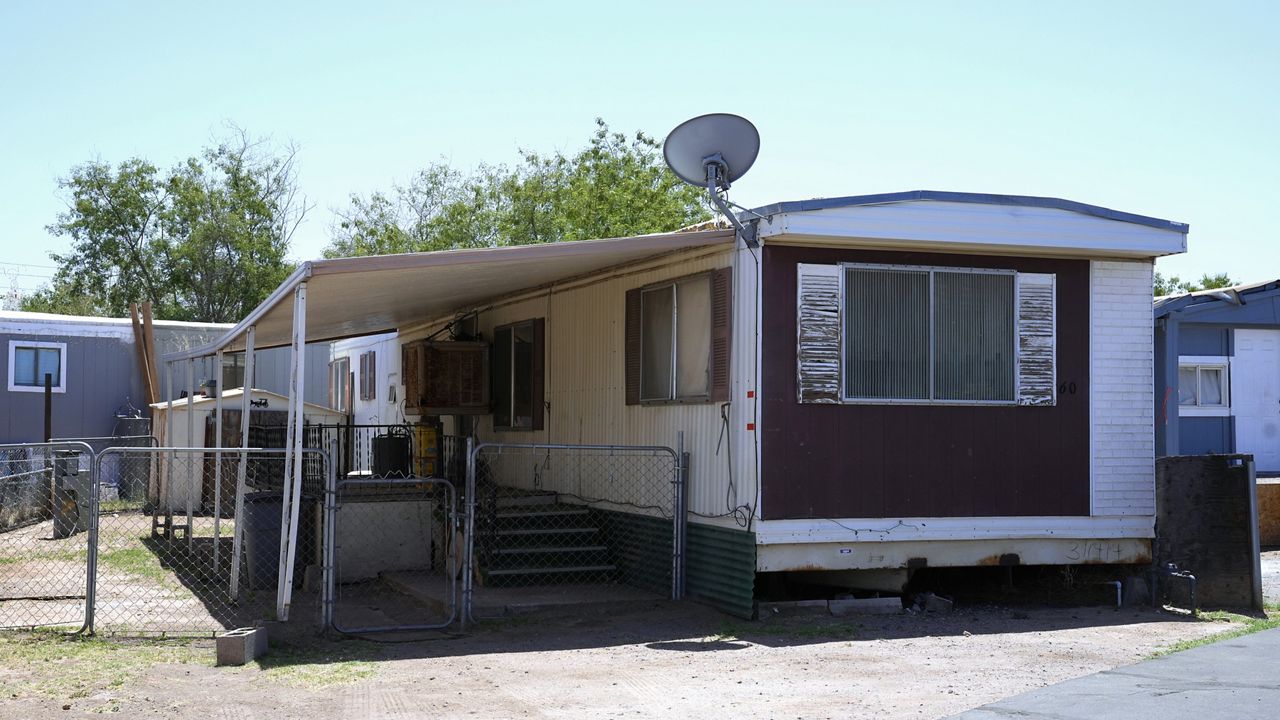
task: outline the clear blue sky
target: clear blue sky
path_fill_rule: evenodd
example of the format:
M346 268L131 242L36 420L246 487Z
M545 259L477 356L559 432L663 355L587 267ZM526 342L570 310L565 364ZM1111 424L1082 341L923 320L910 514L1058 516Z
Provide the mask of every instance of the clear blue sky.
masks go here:
M1055 196L1190 223L1190 253L1160 262L1161 271L1186 276L1222 270L1243 281L1280 277L1280 239L1275 218L1280 181L1280 2L694 3L676 3L142 3L6 3L0 14L0 260L0 283L13 262L49 266L48 254L65 246L43 230L63 207L54 183L74 165L94 157L113 163L137 155L163 166L195 153L228 123L301 145L301 187L316 206L294 240L294 257L315 258L326 241L333 212L351 194L384 189L441 157L460 167L515 161L518 148L571 151L584 144L598 115L620 130L642 129L659 137L686 117L713 111L737 112L754 120L764 138L759 161L732 196L747 206L808 197L928 189ZM20 284L31 288L52 270L26 267Z

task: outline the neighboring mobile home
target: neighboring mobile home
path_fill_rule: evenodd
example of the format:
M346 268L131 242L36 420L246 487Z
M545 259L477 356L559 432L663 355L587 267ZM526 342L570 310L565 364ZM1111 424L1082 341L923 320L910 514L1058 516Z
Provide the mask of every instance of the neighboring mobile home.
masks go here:
M1270 281L1157 298L1154 303L1156 372L1155 397L1157 455L1252 453L1258 473L1280 475L1280 281Z
M755 228L758 247L730 231L712 230L558 244L316 261L304 265L265 303L215 344L171 359L237 348L250 328L261 345L289 343L297 308L305 308L305 339L310 342L395 331L403 356L396 392L410 421L424 413L423 352L486 350L466 371L483 377L465 406L442 412L446 432L506 443L674 445L680 432L692 459L687 567L689 594L746 615L758 573L827 573L817 579L900 588L913 567L1149 562L1155 510L1151 289L1154 257L1185 251L1187 225L1051 198L920 191L775 204L742 218Z
M8 311L0 312L0 370L7 380L0 396L0 444L43 441L43 373L53 374L52 436L61 438L110 436L116 434L118 415L147 409L131 319L109 318ZM153 331L160 354L182 351L207 344L234 326L229 324L181 322L156 320ZM256 359L258 386L272 390L287 391L289 356L288 349L261 350ZM306 399L324 404L327 398L323 372L329 349L322 345L308 351L308 362L315 367L315 380L307 385ZM229 387L242 383L243 355L226 355L223 374ZM198 360L193 372L196 384L215 378L212 358ZM175 398L185 389L185 370L177 368L172 379L172 393Z

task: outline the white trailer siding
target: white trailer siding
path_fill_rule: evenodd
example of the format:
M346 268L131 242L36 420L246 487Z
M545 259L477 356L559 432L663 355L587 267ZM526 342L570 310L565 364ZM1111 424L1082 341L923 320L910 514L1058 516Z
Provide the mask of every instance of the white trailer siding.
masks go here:
M1090 348L1091 480L1092 516L1155 516L1155 470L1154 409L1151 402L1151 389L1154 385L1153 332L1151 293L1154 265L1149 261L1092 261L1090 269Z
M733 454L733 505L754 506L756 495L754 445L745 426L752 416L751 403L744 395L755 385L743 371L754 370L754 264L745 250L738 256L729 248L689 251L622 268L493 304L478 315L478 330L491 340L496 326L537 318L545 318L545 401L549 404L543 431L494 431L491 415L478 416L478 437L483 441L522 443L656 445L675 447L678 433L684 431L685 449L691 454L690 509L704 515L727 515L730 450ZM731 415L726 428L720 414L721 404L708 402L662 405L625 405L625 295L628 290L675 278L735 265L733 348L731 353L732 391ZM563 489L599 497L604 489L580 485L578 475L569 472L561 478L571 485ZM437 323L403 333L401 343L423 338L441 326ZM543 488L555 481L555 477L543 477Z

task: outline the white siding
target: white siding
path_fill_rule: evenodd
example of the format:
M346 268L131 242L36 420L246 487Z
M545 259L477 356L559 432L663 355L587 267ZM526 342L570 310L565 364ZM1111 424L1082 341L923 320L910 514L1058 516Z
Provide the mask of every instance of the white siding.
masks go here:
M491 415L478 416L477 434L481 441L529 443L656 445L676 447L678 432L684 431L685 448L691 455L690 508L695 512L713 515L726 513L729 444L734 456L735 504L755 506L755 446L745 429L748 422L755 422L745 391L754 388L754 292L756 268L749 254L735 266L734 301L730 431L734 434L715 454L722 427L719 402L664 405L625 405L625 292L645 285L734 264L734 252L727 248L713 251L697 250L626 268L499 303L479 313L478 326L486 339L492 339L495 326L541 317L545 319L546 373L544 396L548 406L542 431L494 431ZM437 324L404 332L401 343L424 337L441 325ZM589 490L578 485L575 476L572 491Z
M1090 269L1090 341L1092 485L1092 514L1097 516L1114 515L1153 515L1155 510L1154 411L1150 396L1154 385L1152 306L1151 297L1153 265L1150 261L1092 261Z
M766 243L779 241L774 236L791 236L783 240L815 245L831 241L843 246L884 247L900 249L935 248L945 252L988 251L1002 253L1149 258L1186 251L1185 227L1181 230L1156 228L1134 223L1116 221L1063 209L929 200L831 208L813 211L775 214L761 224L760 232Z

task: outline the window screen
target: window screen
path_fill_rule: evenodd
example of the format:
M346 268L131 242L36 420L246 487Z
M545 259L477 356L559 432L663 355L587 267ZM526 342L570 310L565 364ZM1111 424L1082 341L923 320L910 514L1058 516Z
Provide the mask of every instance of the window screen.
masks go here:
M846 399L922 401L1013 402L1015 398L1015 356L1017 331L1014 304L1015 273L972 271L966 269L850 266L844 271L843 344L844 395Z
M1013 274L952 272L934 272L934 398L946 400L1014 400L1014 348L1015 326L1013 308Z
M929 274L925 272L850 268L845 275L845 396L851 398L884 399L927 399L929 395Z

